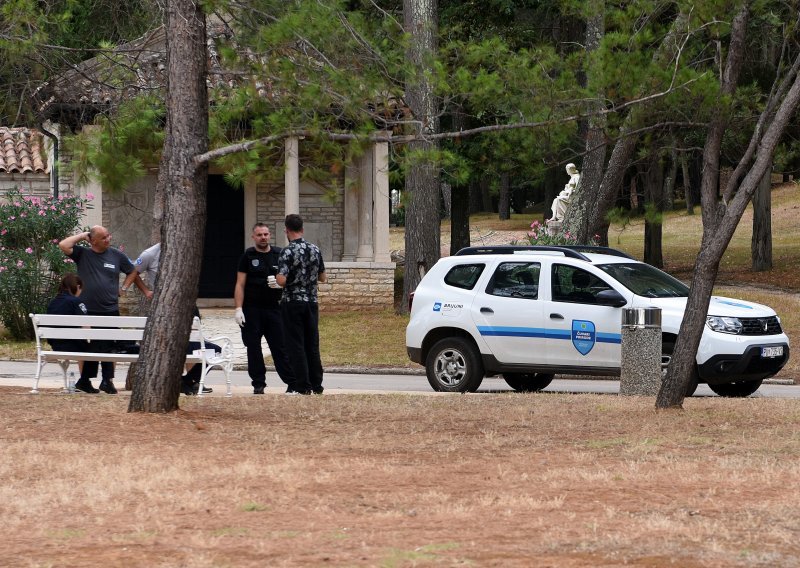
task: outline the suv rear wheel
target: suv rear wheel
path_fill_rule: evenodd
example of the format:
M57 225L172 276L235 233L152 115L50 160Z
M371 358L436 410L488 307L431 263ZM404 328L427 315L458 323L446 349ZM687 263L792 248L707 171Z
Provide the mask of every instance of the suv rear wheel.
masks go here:
M554 378L554 374L534 373L504 373L503 378L511 388L518 392L534 392L539 391L547 387Z
M452 337L440 340L431 348L426 359L426 373L430 384L435 391L444 392L473 392L478 389L483 379L484 372L482 364L474 346L466 339L459 337Z

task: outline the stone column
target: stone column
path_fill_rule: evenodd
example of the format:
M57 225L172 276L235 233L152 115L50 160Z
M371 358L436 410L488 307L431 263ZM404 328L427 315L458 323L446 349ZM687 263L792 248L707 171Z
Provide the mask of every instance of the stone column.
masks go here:
M358 210L359 224L358 234L359 238L356 261L373 261L374 252L373 243L373 169L374 159L372 147L367 151L361 158L361 162L358 192L359 206Z
M344 197L344 229L342 262L352 262L356 260L357 250L359 242L359 222L358 218L359 212L360 170L357 164L350 164L345 168Z
M299 191L299 139L294 136L289 136L285 142L285 179L284 184L285 214L300 214ZM284 247L288 243L285 234L281 238Z
M388 173L389 174L388 141L382 141L374 144L373 151L373 201L374 213L373 232L374 262L391 262L391 257L389 246L390 196Z
M661 385L662 379L661 357L662 349L661 309L656 307L645 308L622 308L620 395L630 395L653 396L657 395Z
M257 200L257 185L255 181L246 181L244 188L244 241L246 248L251 242L252 229L256 222L261 221L258 219Z

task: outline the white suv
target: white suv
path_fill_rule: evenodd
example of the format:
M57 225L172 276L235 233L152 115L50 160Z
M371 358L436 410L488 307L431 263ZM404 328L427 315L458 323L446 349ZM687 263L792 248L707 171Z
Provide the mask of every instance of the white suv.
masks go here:
M430 385L437 391L471 392L477 390L485 376L501 374L508 384L517 391L533 391L545 388L556 374L619 375L622 307L657 307L662 309L662 366L668 364L684 313L689 290L682 282L651 266L613 249L601 247L470 247L436 263L414 292L410 321L406 331L406 345L410 359L425 366ZM748 396L757 390L764 379L777 373L789 359L789 341L774 310L766 306L750 302L713 296L696 358L696 371L686 395L692 395L698 382L706 382L715 393L724 396Z

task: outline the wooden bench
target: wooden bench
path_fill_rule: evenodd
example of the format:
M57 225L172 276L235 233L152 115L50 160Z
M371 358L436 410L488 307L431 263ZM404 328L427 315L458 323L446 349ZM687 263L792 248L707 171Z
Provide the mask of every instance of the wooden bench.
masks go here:
M113 340L130 342L142 340L147 317L29 314L35 330L37 353L37 366L32 393L38 393L38 385L42 369L47 362L56 362L62 368L65 393L69 390L67 371L71 361L106 361L128 363L136 362L139 358L139 353L80 352L74 351L53 351L43 342L50 339ZM194 317L189 341L200 343L200 349L186 356L186 364L201 364L202 368L198 396L203 396L203 388L207 374L212 368L218 367L224 371L227 388L226 397L232 396L230 374L233 367L233 346L231 340L224 336L206 338L203 333L201 319ZM207 351L206 342L213 342L221 346L221 352Z

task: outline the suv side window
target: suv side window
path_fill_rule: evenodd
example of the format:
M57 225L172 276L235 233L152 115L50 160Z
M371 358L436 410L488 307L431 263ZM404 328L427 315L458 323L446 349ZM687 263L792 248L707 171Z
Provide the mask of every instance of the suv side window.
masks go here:
M455 266L448 272L444 278L444 282L448 285L463 289L470 290L474 287L483 271L486 265L482 264L464 264Z
M514 297L530 299L538 299L538 288L541 265L537 263L513 262L503 262L498 266L487 287L486 293L491 295L507 297Z
M552 268L552 301L591 304L597 304L596 294L602 291L612 289L608 284L591 273L576 267L558 264L554 264Z

